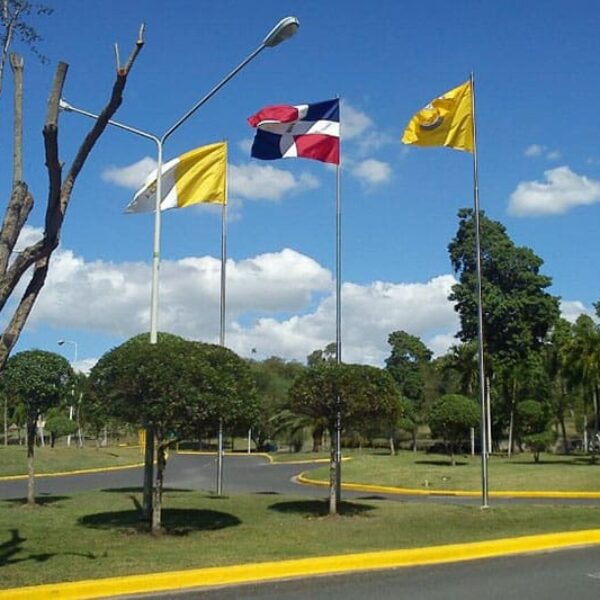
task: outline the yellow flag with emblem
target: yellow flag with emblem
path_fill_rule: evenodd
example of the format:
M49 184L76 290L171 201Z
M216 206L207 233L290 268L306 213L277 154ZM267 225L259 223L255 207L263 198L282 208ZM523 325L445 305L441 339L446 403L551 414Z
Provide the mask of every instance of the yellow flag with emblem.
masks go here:
M164 164L161 171L161 193L160 211L175 208L181 208L200 203L227 204L226 178L227 164L227 142L219 142L194 149ZM128 213L149 212L155 210L156 199L157 171L150 174L142 188L136 192L135 196L126 209Z
M436 146L444 146L472 153L474 146L473 123L472 92L472 82L468 81L436 99L414 115L405 129L402 139L402 143L425 147Z

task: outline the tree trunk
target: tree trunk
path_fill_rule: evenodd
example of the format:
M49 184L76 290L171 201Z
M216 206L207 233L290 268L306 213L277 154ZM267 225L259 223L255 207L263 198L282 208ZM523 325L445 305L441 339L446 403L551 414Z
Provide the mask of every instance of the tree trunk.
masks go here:
M153 428L149 426L145 428L145 444L144 467L143 492L143 507L142 518L147 521L151 520L153 512L152 501L152 496L154 469L154 432Z
M591 459L592 465L596 463L597 448L598 440L599 421L598 406L598 390L596 385L594 385L592 390L593 396L594 423L592 443L592 455Z
M514 409L511 404L510 415L509 429L508 450L508 458L510 459L512 454L514 439L513 441L514 418Z
M417 427L415 426L412 430L412 449L415 454L417 451Z
M313 442L312 453L316 453L320 452L322 447L323 431L324 429L322 425L317 425L313 430L312 436Z
M157 445L157 457L156 480L154 487L154 491L152 513L152 535L156 536L160 536L162 532L161 523L162 499L163 486L164 470L166 465L165 450L165 445L159 441Z
M393 430L390 434L389 439L390 454L391 456L395 456L396 455L396 451L394 441L394 435Z
M35 490L34 467L34 453L37 419L33 418L28 420L27 425L27 459L28 475L27 498L28 505L33 506L35 505Z
M6 396L5 395L4 402L4 410L3 414L4 420L4 446L8 448L8 400Z
M329 514L333 515L337 514L337 502L336 489L337 475L336 452L335 435L336 433L334 428L330 432L331 443L330 444L330 466L329 473L330 477L329 494Z

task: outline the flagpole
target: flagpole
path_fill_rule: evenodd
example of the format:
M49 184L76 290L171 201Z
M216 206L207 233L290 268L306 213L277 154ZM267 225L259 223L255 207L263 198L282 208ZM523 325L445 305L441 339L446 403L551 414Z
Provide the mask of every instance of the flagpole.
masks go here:
M226 272L227 250L227 220L228 176L228 167L226 161L225 194L225 200L222 205L221 224L221 258L220 281L220 318L219 343L223 348L225 344L225 321L226 299ZM217 495L221 496L223 492L223 419L221 415L219 420L218 439L217 470Z
M342 360L341 319L341 260L342 248L341 244L342 240L341 185L341 167L338 161L336 168L336 364L340 365ZM335 496L336 510L341 498L341 431L342 427L341 420L341 400L338 393L336 400L335 449L336 477ZM341 162L341 119L340 122L340 152L339 154Z
M481 422L481 476L482 498L482 508L487 508L489 504L488 483L487 413L486 406L483 326L482 289L482 270L480 228L480 212L477 143L476 128L475 95L475 84L473 71L470 76L472 104L473 126L473 172L474 194L475 237L476 253L477 291L478 339L479 384L480 392Z

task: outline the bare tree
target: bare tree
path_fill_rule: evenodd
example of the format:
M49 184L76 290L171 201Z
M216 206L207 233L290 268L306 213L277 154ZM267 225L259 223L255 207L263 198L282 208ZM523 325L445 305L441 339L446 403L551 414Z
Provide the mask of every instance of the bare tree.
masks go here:
M23 177L22 170L22 89L23 59L15 54L9 56L14 78L15 101L13 146L13 184L0 231L0 313L10 308L12 315L6 319L8 323L0 336L0 369L3 367L29 316L36 300L45 282L52 254L59 244L60 235L75 183L89 155L111 119L121 104L128 76L144 43L144 28L142 24L136 42L125 64L121 65L117 55L117 65L116 76L110 96L100 114L81 143L72 163L66 171L59 157L59 105L69 66L61 61L57 65L47 107L47 114L43 131L46 169L48 176L48 192L43 237L19 252L14 254L15 245L33 207L34 199ZM18 285L24 278L27 282L25 291L20 299L8 305ZM13 0L0 0L1 7L27 4Z
M28 0L0 0L0 94L2 90L4 71L9 52L15 38L28 46L31 51L43 61L47 60L38 50L36 44L42 39L34 27L29 24L26 19L32 15L48 15L53 12L51 8L41 4L33 3Z

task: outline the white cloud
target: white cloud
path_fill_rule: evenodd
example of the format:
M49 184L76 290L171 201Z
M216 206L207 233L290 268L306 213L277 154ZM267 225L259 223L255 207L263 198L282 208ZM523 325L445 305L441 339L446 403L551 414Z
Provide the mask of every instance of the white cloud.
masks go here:
M372 185L384 183L390 180L391 176L391 168L388 163L374 159L367 159L356 164L352 169L352 174L366 183Z
M59 249L54 255L47 283L33 311L30 325L44 323L60 328L77 328L100 331L125 337L148 329L149 313L150 266L143 263L109 263L101 261L88 262L74 255L72 251ZM268 311L297 311L309 304L314 293L328 292L332 287L331 274L312 259L287 248L277 253L268 253L237 262L229 260L227 264L227 316L232 319L245 312ZM192 337L213 338L217 335L219 306L220 260L211 256L161 262L160 297L160 328Z
M391 332L402 329L422 338L427 345L437 353L443 353L456 341L454 334L458 328L458 319L452 305L447 299L451 287L456 281L451 275L435 277L427 283L399 284L376 282L366 286L346 282L342 288L342 353L344 362L352 362L382 365L390 350L387 339ZM228 336L229 344L240 353L247 353L249 348L256 348L260 356L278 355L303 360L314 349L323 347L335 339L335 297L329 294L322 300L314 311L282 320L267 317L258 319L251 327L245 328L234 322Z
M546 158L549 160L557 160L561 158L561 152L557 150L554 150L547 153Z
M331 272L312 259L289 248L237 261L227 261L227 344L242 355L249 355L252 348L256 348L259 356L279 355L285 358L303 360L312 350L324 346L335 338L335 301ZM59 329L96 331L125 338L148 329L149 313L150 266L142 263L87 262L69 250L59 248L54 255L47 283L33 311L28 328L45 325ZM344 283L342 294L343 356L345 361L382 365L389 352L387 337L394 330L402 329L419 336L437 353L444 352L454 340L452 336L458 328L458 319L447 296L455 280L451 275L442 275L424 283L402 283L376 282L366 285ZM191 338L214 342L218 341L220 260L209 256L162 262L161 267L159 328ZM82 363L76 366L84 371L90 365Z
M524 154L527 157L538 157L542 155L544 151L544 147L540 145L536 144L532 144L525 149Z
M577 318L583 314L594 317L593 311L589 309L580 301L571 301L561 300L560 304L561 316L568 321L574 323L577 319Z
M545 181L535 181L521 182L510 196L508 212L516 216L535 216L551 214L563 214L576 206L587 205L600 202L600 182L576 174L567 166L562 166L544 172Z
M253 143L253 139L251 138L246 138L242 140L240 140L237 144L238 148L245 154L250 155L251 149Z
M243 199L264 200L278 200L287 194L317 188L320 184L317 178L307 173L303 173L298 177L288 171L276 168L270 165L263 165L252 163L241 165L230 165L229 171L230 179L230 193Z
M144 184L146 179L157 167L157 161L148 156L131 165L121 168L114 166L108 167L102 174L102 179L107 182L123 187L134 190L139 189Z
M26 224L22 229L19 235L16 243L14 249L14 253L18 253L22 251L27 247L35 243L40 240L43 236L43 228L39 227L33 227Z
M535 158L543 156L549 161L558 160L561 156L561 152L558 150L551 150L546 146L537 144L533 144L524 149L524 156L532 158Z
M342 125L341 136L344 141L351 140L360 136L373 127L373 121L367 114L355 108L346 101L342 101L341 108L341 119Z

